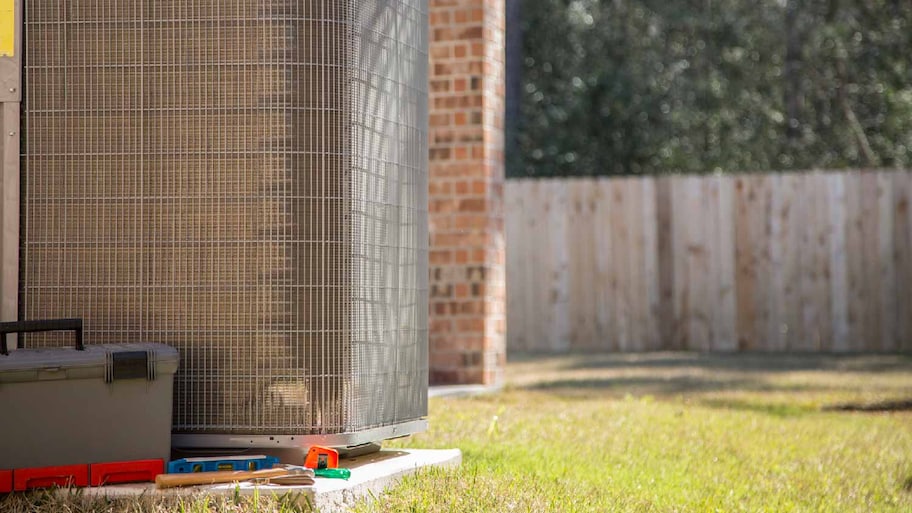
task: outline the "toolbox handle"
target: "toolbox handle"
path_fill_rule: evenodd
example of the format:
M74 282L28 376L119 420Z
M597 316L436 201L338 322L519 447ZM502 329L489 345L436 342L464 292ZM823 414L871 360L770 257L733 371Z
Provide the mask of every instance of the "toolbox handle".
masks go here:
M75 332L75 350L84 350L82 334L82 318L69 318L67 319L33 320L4 322L0 322L0 354L8 356L7 335L11 333L43 332L46 331L67 331L71 330Z

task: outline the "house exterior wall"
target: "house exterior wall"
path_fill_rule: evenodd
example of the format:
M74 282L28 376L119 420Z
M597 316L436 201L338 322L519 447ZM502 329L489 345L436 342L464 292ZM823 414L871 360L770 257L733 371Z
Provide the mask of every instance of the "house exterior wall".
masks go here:
M504 165L504 0L430 0L430 141L429 216L431 237L430 258L430 378L431 384L478 384L495 385L501 382L505 360L505 255L503 209Z

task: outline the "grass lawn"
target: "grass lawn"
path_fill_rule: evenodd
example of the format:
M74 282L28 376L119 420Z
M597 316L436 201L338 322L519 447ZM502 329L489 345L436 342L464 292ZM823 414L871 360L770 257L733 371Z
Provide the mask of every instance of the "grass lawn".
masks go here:
M553 358L513 358L508 367L508 386L500 393L476 397L432 399L429 432L386 444L393 447L462 448L465 460L461 469L424 471L377 500L365 501L356 506L358 512L540 511L785 512L912 511L912 358L896 356L850 357L664 354L644 355L593 355ZM179 504L148 500L116 503L53 498L41 493L0 498L0 511L283 511L291 506L261 497L260 501L201 498ZM873 411L833 410L836 405L872 407Z
M430 432L394 443L403 447L461 447L465 462L459 471L429 472L410 479L379 501L359 505L358 511L661 511L665 512L800 511L827 512L912 511L912 411L849 412L828 410L832 405L909 406L884 402L912 400L912 359L907 357L715 356L685 354L582 356L542 359L514 358L508 369L508 387L501 393L482 397L432 400Z

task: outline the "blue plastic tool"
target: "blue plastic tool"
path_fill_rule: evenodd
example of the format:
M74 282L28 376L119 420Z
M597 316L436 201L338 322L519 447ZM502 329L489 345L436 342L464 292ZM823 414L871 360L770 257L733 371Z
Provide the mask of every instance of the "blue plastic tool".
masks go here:
M244 456L206 457L186 458L170 461L167 468L167 473L182 473L228 471L254 471L272 468L275 464L279 463L279 459L271 456L257 455Z

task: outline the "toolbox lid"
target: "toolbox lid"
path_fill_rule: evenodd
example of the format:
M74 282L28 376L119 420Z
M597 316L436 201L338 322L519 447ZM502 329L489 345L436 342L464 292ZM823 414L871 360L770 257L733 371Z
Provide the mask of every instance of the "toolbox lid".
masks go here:
M53 348L28 348L11 350L8 355L0 355L0 383L25 382L59 379L103 379L107 381L136 378L155 379L157 375L165 376L176 373L178 362L178 351L168 345L157 343L126 343L112 344L86 345L84 350L77 350L71 347Z

